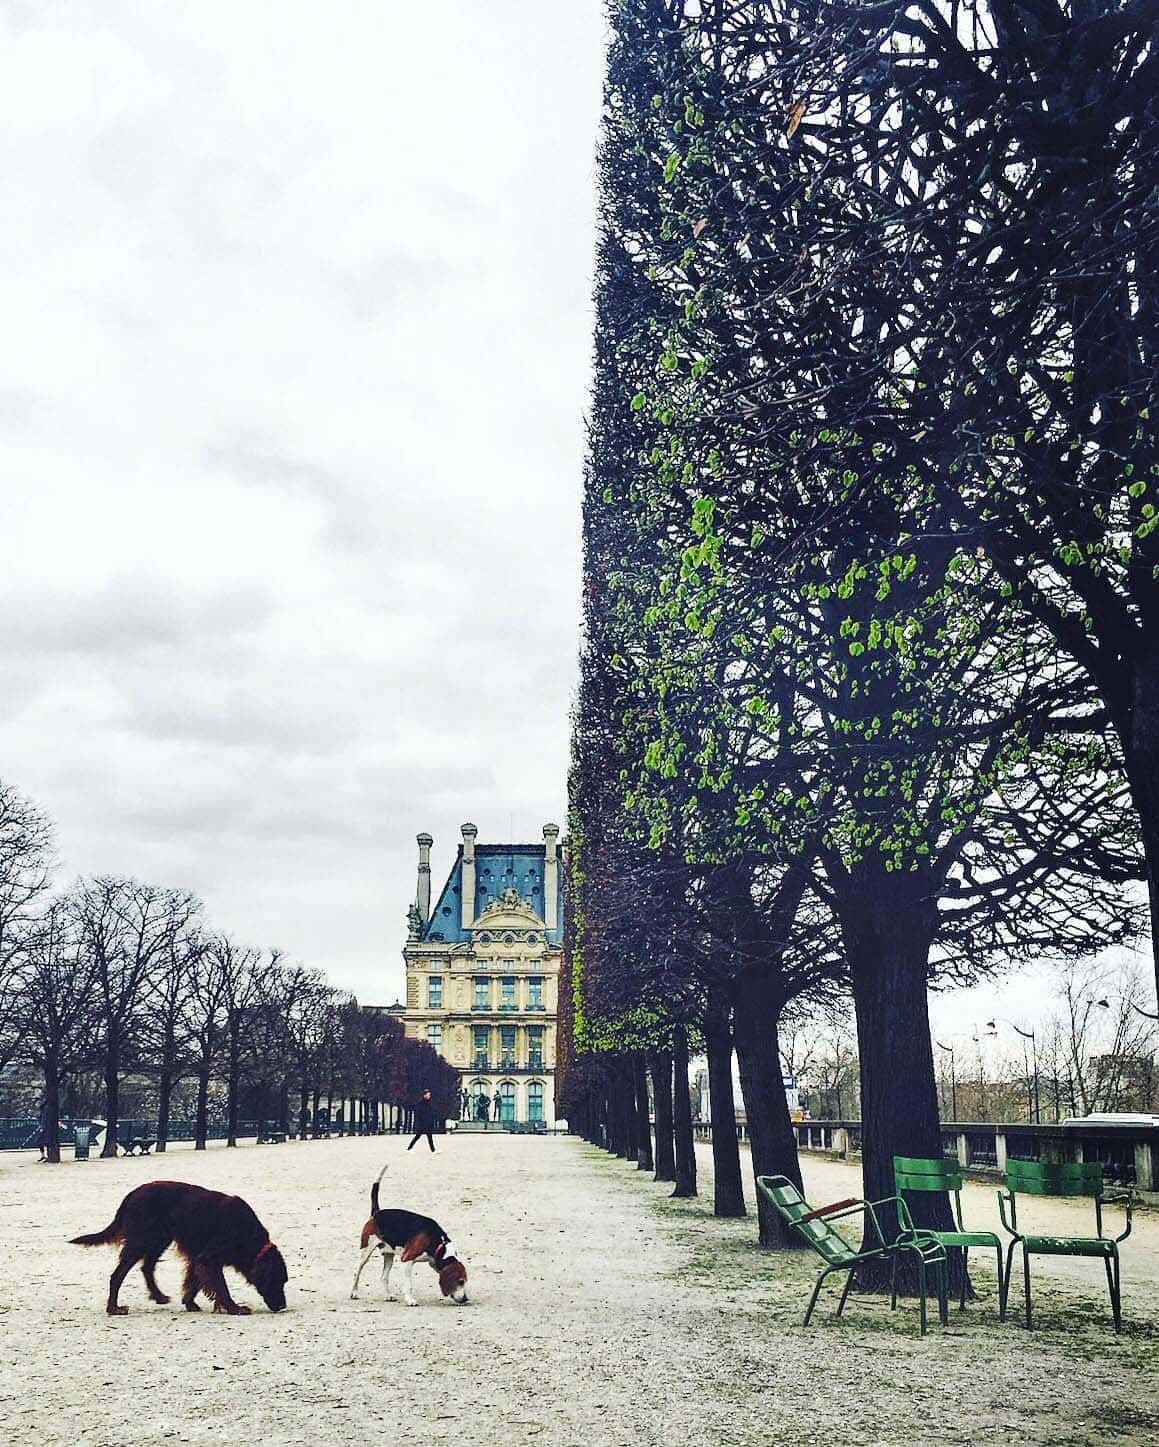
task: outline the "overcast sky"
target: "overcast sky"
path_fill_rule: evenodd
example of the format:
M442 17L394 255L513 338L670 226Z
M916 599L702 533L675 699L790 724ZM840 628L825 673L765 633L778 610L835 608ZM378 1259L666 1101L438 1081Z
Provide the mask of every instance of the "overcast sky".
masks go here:
M544 821L561 821L577 634L579 489L589 368L594 160L604 40L601 0L198 0L191 4L4 0L0 5L0 97L6 221L0 233L0 536L0 776L33 797L56 822L62 877L110 871L197 890L212 924L315 964L369 1002L395 997L419 830L433 832L435 890L450 866L461 821L477 822L480 842L540 838Z

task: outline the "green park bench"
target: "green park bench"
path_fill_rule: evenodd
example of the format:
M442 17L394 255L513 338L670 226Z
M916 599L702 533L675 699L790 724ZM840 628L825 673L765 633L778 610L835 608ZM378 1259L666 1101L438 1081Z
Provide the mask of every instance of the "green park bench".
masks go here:
M135 1155L149 1155L157 1142L155 1137L132 1135L118 1140L118 1145L122 1154L130 1156Z
M937 1242L918 1235L914 1230L904 1200L897 1196L873 1202L851 1197L816 1209L809 1207L793 1182L782 1176L758 1176L757 1187L770 1204L826 1263L816 1282L804 1319L805 1326L810 1322L823 1283L830 1274L842 1271L848 1273L835 1314L840 1317L859 1268L870 1262L889 1261L891 1277L891 1310L896 1309L896 1269L899 1258L912 1257L917 1268L920 1311L920 1331L923 1336L927 1329L927 1271L933 1269L941 1324L948 1322L946 1291L946 1250ZM849 1215L860 1215L868 1222L877 1245L867 1250L855 1249L830 1223ZM878 1206L894 1205L903 1230L894 1242L886 1242L877 1214Z
M895 1156L893 1160L895 1191L904 1199L906 1193L943 1192L953 1197L954 1230L945 1230L923 1227L915 1227L915 1237L935 1241L945 1248L956 1248L962 1250L962 1275L959 1307L964 1310L968 1283L967 1271L969 1248L974 1247L994 1249L996 1253L998 1277L1000 1320L1005 1320L1006 1304L1003 1267L1003 1244L996 1232L970 1231L964 1226L960 1196L963 1180L961 1168L956 1161L945 1159L912 1158Z
M1025 1291L1026 1327L1032 1329L1030 1256L1035 1255L1057 1255L1100 1258L1105 1268L1116 1333L1121 1332L1121 1304L1119 1244L1129 1236L1132 1228L1133 1194L1130 1190L1103 1191L1102 1167L1098 1162L1074 1163L1037 1162L1007 1159L1006 1191L997 1193L1003 1228L1013 1237L1008 1246L1004 1296L1009 1293L1014 1250L1022 1247ZM1067 1236L1030 1234L1019 1228L1017 1196L1092 1198L1096 1231L1094 1236ZM1111 1201L1125 1205L1125 1230L1115 1238L1103 1234L1102 1205Z

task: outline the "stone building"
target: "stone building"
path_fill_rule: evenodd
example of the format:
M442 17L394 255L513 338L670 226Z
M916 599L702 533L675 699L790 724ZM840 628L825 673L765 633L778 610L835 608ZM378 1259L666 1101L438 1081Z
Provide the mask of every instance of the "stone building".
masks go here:
M404 955L407 977L405 1027L409 1037L428 1041L460 1072L461 1090L468 1092L472 1116L479 1096L486 1096L494 1119L495 1097L502 1122L554 1122L554 1073L558 993L562 948L562 895L558 825L546 824L541 844L476 844L477 826L464 823L455 863L432 909L431 903L430 834L418 834L418 883Z

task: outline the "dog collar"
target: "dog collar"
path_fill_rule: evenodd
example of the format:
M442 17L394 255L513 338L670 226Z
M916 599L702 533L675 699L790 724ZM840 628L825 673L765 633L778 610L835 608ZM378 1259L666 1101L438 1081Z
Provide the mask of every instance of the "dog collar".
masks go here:
M267 1252L273 1249L273 1241L267 1240L258 1251L251 1265L251 1270L254 1269L265 1254Z

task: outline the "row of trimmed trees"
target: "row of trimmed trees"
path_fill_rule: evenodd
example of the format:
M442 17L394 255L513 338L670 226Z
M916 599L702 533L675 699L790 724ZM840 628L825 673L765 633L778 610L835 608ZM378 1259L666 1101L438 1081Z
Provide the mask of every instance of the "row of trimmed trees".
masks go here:
M644 1060L662 1096L679 1036L701 1040L723 1104L735 1048L756 1172L800 1177L781 1077L777 1035L798 1004L847 993L856 1015L866 1195L892 1194L892 1156L942 1153L926 991L1041 956L1078 958L1138 933L1159 870L1158 461L1150 403L1159 393L1159 130L1155 9L1114 0L927 0L869 5L842 0L616 0L605 97L594 387L584 511L585 636L573 744L568 934L573 990L560 1110L624 1144ZM717 1211L744 1210L734 1142L715 1129ZM949 1224L945 1199L917 1202L919 1224ZM761 1206L761 1241L788 1244Z
M109 1124L103 1154L115 1154L125 1078L147 1076L155 1092L157 1149L163 1151L172 1131L173 1101L192 1086L194 1144L204 1149L212 1116L221 1116L227 1144L236 1145L244 1101L263 1119L328 1130L336 1100L351 1127L374 1128L384 1119L384 1107L409 1112L423 1089L431 1088L438 1114L457 1116L457 1073L425 1043L406 1039L400 1020L360 1005L327 982L322 972L288 961L279 951L247 947L205 924L201 903L189 892L106 875L79 881L63 893L51 890L51 827L39 810L15 789L0 782L0 1067L21 1068L37 1076L44 1143L50 1160L60 1160L59 1116L68 1084L95 1073L101 1080L100 1108Z

